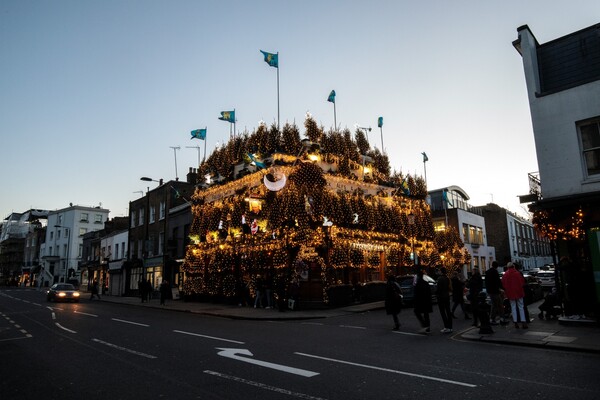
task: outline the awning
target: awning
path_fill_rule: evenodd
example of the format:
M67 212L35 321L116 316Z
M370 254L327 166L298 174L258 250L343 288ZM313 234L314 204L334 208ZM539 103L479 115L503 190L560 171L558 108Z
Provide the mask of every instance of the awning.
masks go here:
M122 260L120 260L118 261L109 262L108 264L108 267L109 271L120 270L122 269L124 261Z

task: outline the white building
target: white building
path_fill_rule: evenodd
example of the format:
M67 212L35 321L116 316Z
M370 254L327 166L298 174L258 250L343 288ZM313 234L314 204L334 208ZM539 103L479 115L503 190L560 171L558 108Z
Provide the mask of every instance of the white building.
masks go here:
M88 207L71 205L67 208L49 212L45 243L40 247L42 266L40 277L40 284L64 282L71 278L80 281L78 266L82 256L82 235L88 232L103 229L109 214L109 210L98 207Z

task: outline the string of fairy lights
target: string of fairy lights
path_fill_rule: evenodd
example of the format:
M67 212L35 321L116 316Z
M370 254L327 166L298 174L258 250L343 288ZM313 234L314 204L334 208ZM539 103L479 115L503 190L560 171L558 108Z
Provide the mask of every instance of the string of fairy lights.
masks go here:
M427 189L423 178L390 171L387 156L369 148L361 138L358 130L353 137L348 130L324 132L309 115L305 124L307 140L300 140L299 129L294 125L286 124L280 132L273 126L260 125L254 133L240 135L213 153L199 168L200 174L207 177L207 184L197 189L192 198L193 221L190 231L190 241L183 266L185 293L231 297L249 280L251 285L258 276L269 276L275 287L284 286L297 279L309 270L323 286L323 300L327 302L327 288L342 281L340 271L350 269L358 270L392 271L394 267L412 265L413 246L422 265L456 267L469 261L470 255L464 249L457 231L434 232L429 206L425 200ZM220 177L220 183L208 182L211 177Z

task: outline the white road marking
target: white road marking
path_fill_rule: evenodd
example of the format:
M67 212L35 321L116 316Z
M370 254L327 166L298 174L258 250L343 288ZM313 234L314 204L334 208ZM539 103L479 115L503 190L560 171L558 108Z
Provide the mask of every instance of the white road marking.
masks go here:
M321 326L325 325L323 323L311 322L303 322L300 324L307 325L314 325Z
M140 352L130 349L123 347L107 342L94 338L92 341L105 345L109 347L113 348L130 353L136 355L151 359L156 359L157 357L152 355Z
M240 361L273 369L292 374L308 377L319 375L319 373L315 372L268 362L240 356L239 354L252 357L254 355L249 350L245 349L223 348L216 348L219 350L218 355Z
M147 327L151 326L150 325L124 320L114 318L110 318L114 321L130 324L140 326Z
M427 337L426 335L415 333L405 332L396 331L392 332L395 334L399 334L412 336Z
M98 317L98 315L82 312L76 311L74 311L74 312L74 313L88 316L93 317Z
M367 329L366 327L356 326L344 325L340 325L338 326L343 328L358 329Z
M319 397L314 397L306 394L295 392L289 391L289 390L272 386L261 383L248 380L238 377L232 376L209 370L205 370L204 373L222 378L231 380L236 382L245 384L257 387L261 389L269 390L274 392L291 396L303 399L312 400L326 400Z
M403 375L446 383L451 384L469 387L473 388L478 386L477 385L456 381L439 378L431 376L424 375L408 372L395 370L363 364L346 361L325 357L303 353L295 352L295 354L307 357L319 359L327 361L335 362L348 365L371 369Z
M63 327L62 325L57 322L55 322L55 325L61 329L62 329L68 332L76 334L77 332L73 330Z
M193 336L201 337L216 340L233 343L238 344L244 344L244 342L237 341L223 338L216 337L200 334L189 332L177 330L173 330L173 332Z

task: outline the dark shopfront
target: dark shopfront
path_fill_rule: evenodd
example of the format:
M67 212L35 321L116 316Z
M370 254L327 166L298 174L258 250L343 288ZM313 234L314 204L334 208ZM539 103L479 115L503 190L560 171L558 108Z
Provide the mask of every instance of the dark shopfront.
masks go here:
M583 313L598 316L600 300L600 192L592 194L545 200L541 200L531 205L530 209L535 212L534 217L534 222L537 228L547 237L551 239L554 249L554 262L556 266L556 277L557 287L561 292L565 301L565 311L567 315Z

